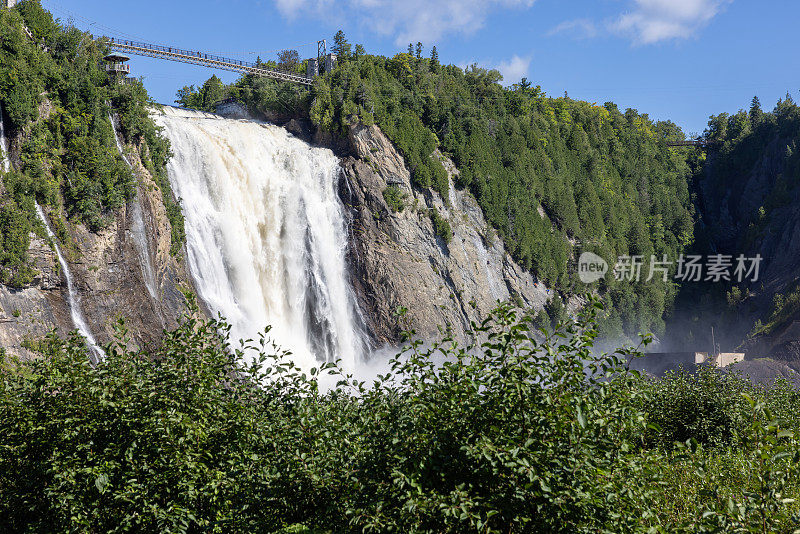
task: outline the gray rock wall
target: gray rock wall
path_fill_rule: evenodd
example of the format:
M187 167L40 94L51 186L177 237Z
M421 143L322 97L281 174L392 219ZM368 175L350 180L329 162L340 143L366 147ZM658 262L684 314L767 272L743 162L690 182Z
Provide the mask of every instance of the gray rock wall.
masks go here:
M457 171L451 162L438 153L450 174L449 203L435 193L415 191L411 185L410 174L401 156L385 135L375 126L357 125L349 132L353 155L342 159L344 174L341 195L351 214L351 252L352 280L370 332L377 343L395 343L403 329L414 329L423 340L439 337L439 327L450 328L456 339L463 340L471 321L480 321L501 301L513 299L527 307L539 310L550 297L548 288L515 263L505 251L503 244L488 226L476 201L467 191L454 189L452 177ZM428 211L432 207L450 222L454 235L449 244L436 235ZM382 191L391 184L402 190L406 196L404 209L394 214L384 199ZM394 314L399 306L408 310L402 321Z

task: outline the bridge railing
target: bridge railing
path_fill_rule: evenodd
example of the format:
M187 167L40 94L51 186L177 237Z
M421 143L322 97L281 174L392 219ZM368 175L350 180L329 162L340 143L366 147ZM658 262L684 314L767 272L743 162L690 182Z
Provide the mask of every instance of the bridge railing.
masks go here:
M196 51L142 42L120 39L109 36L108 41L110 46L124 49L130 51L143 50L155 54L171 57L180 57L203 63L216 64L224 64L229 66L238 67L243 71L273 73L278 77L311 85L314 80L305 75L273 68L263 64L258 64Z
M671 141L666 143L667 146L672 147L685 147L689 146L694 147L704 147L709 144L706 140L702 139L689 139L691 140Z

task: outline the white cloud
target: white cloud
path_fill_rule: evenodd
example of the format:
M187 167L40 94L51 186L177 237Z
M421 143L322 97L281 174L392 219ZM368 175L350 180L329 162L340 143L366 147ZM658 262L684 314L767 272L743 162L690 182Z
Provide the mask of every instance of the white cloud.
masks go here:
M598 31L597 27L593 21L583 18L585 19L578 19L565 21L550 30L546 35L551 36L562 33L571 35L577 38L592 38L598 36Z
M301 14L307 12L322 16L335 5L333 0L274 0L276 7L281 14L290 19L295 19Z
M509 86L520 81L522 77L528 77L532 56L524 56L514 55L510 59L498 62L490 59L462 61L457 64L463 70L469 70L474 67L482 68L490 70L495 70L499 71L503 78L503 84Z
M691 37L717 15L730 0L634 0L634 9L622 15L609 26L612 30L623 34L630 35L637 44L649 44L672 39L685 39Z
M609 32L630 37L637 44L651 44L666 40L686 39L693 36L734 0L629 0L631 6L628 11L605 23L599 25L593 20L584 18L565 21L551 29L546 35L569 34L576 38L592 38Z
M489 13L499 9L526 8L531 6L535 0L338 0L274 0L277 8L283 15L292 18L306 12L320 12L326 10L340 10L347 9L361 24L367 24L383 35L393 36L397 45L420 41L427 44L435 43L445 35L457 33L469 34L483 27Z
M502 61L494 67L503 75L503 80L506 85L518 82L522 77L526 77L529 71L532 57L522 57L515 55L507 61Z

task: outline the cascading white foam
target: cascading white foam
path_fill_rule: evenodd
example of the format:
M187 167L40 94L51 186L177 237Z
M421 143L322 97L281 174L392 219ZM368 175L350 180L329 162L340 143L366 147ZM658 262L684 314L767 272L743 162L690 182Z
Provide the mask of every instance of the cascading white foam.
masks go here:
M342 359L342 367L353 370L366 351L365 337L360 327L358 310L349 284L345 256L347 244L346 223L337 188L340 172L338 160L330 150L313 148L275 126L166 107L153 115L157 123L164 127L174 155L168 166L170 182L182 205L185 221L189 266L201 298L213 310L226 318L236 339L253 339L266 325L272 325L271 337L283 348L293 351L295 363L306 368L322 360Z
M37 201L36 206L36 213L44 226L48 235L53 242L58 260L64 275L67 286L68 298L68 304L72 320L75 327L78 331L86 340L88 346L92 354L92 360L96 363L104 359L105 355L104 351L100 348L92 334L90 329L83 316L80 303L80 297L75 289L69 266L62 254L56 238L42 209Z
M146 225L145 225L140 201L138 197L129 203L132 219L132 226L129 230L138 253L140 260L144 282L152 300L158 300L158 285L152 259L149 248ZM115 141L119 153L131 171L135 173L134 167L124 152L123 146L117 133L115 124L113 118L109 114L109 120L111 123Z
M2 106L0 103L0 152L2 152L2 171L7 173L10 169L11 164L8 156L8 152L7 139L5 133L4 126L4 122L2 116Z

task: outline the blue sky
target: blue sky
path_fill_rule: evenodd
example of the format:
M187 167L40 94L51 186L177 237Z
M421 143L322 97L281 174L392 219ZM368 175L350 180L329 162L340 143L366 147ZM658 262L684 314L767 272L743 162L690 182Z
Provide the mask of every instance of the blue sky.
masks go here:
M41 0L58 17L97 34L110 34L221 54L240 59L271 58L277 49L297 48L303 58L316 55L316 39L329 39L341 27L351 42L363 44L368 52L389 55L406 49L408 42L422 41L427 51L436 44L442 61L464 66L474 63L500 69L509 85L526 76L550 95L568 95L597 103L613 101L623 108L633 107L655 119L671 119L690 133L703 131L709 115L746 108L755 94L768 110L787 93L800 100L800 31L800 3L795 0L265 0L191 0L119 2L104 0ZM130 61L134 74L144 76L147 88L156 101L171 104L178 87L201 83L213 73L209 69L136 57ZM236 74L218 73L225 81L234 81Z

